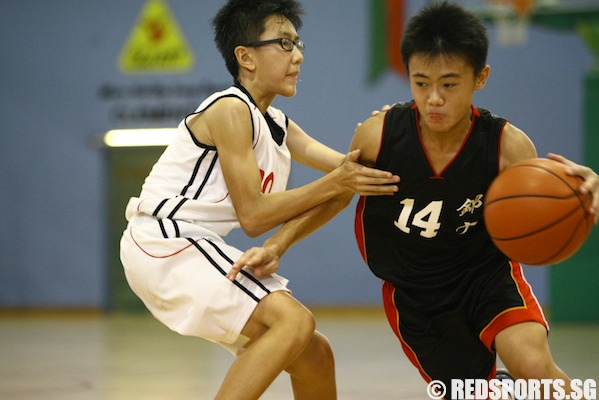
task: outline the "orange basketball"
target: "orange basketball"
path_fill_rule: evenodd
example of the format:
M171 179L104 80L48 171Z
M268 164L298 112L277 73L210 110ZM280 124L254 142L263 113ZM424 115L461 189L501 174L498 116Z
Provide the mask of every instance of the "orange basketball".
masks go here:
M566 259L572 255L582 246L589 234L593 225L593 220L589 212L591 201L591 195L582 196L577 190L583 181L582 178L568 175L564 164L553 160L537 158L516 163L505 170L493 181L485 197L484 216L487 229L495 245L510 258L528 265L544 265L557 263Z

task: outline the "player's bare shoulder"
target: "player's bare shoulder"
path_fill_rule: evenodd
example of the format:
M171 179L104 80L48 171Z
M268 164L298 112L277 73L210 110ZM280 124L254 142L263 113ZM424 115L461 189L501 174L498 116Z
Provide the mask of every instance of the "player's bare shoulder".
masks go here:
M220 98L202 112L189 116L187 120L187 124L195 137L200 143L210 146L215 146L218 140L213 136L226 132L227 128L233 129L237 126L242 126L246 125L251 129L251 116L247 104L242 100L233 96ZM222 129L214 129L217 127Z
M537 157L537 151L532 141L522 130L508 122L505 126L502 133L500 147L501 151L500 158L500 171L515 163L527 159Z
M383 111L371 117L356 127L351 145L350 150L360 149L361 152L359 160L362 163L366 165L374 165L376 161L379 152L382 135L383 127L385 119L386 111Z

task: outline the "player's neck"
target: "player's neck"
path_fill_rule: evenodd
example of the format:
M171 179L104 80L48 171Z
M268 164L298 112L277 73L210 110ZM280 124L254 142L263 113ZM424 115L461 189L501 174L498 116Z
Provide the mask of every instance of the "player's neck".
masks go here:
M467 129L444 131L433 131L425 128L421 130L423 144L428 150L446 153L459 151L470 130L469 125Z
M433 169L437 172L444 170L455 157L462 147L467 137L471 127L470 121L466 121L467 123L461 123L457 124L451 129L442 131L431 129L422 123L420 127L421 132L422 144Z
M265 93L256 83L255 85L253 81L245 79L247 80L237 82L238 85L242 86L245 91L249 94L253 102L260 110L264 115L268 108L273 102L276 95L269 93Z
M445 127L441 125L435 127L427 125L427 123L421 118L419 122L419 128L425 147L445 152L453 150L457 151L462 145L465 139L468 135L471 129L471 115L467 115L456 123L452 125Z

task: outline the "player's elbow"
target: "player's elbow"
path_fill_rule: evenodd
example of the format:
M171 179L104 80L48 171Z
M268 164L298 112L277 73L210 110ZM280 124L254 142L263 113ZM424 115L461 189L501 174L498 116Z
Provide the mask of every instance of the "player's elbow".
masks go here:
M269 231L272 227L270 227L265 223L264 219L255 214L251 215L248 215L244 217L239 217L240 226L246 235L252 238L257 237Z
M251 238L255 238L259 236L264 233L266 232L259 229L256 229L252 227L246 227L242 225L242 228L244 232L247 236Z

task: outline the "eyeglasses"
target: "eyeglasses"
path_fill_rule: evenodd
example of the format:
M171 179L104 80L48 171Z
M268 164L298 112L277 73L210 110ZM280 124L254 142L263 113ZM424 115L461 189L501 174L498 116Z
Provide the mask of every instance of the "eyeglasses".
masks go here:
M247 44L244 46L251 47L257 47L265 45L274 43L278 43L281 47L283 49L287 51L292 51L296 46L300 52L300 53L304 53L305 46L304 42L300 40L296 41L289 38L279 38L275 39L261 41L258 41Z

